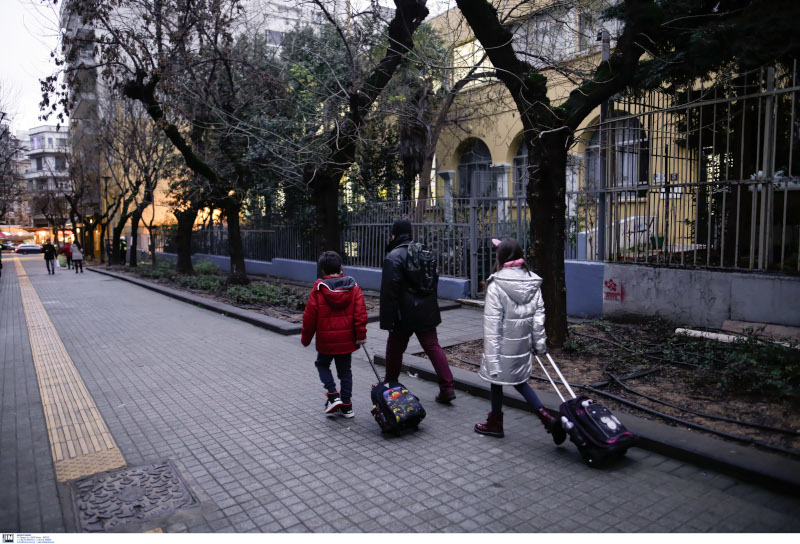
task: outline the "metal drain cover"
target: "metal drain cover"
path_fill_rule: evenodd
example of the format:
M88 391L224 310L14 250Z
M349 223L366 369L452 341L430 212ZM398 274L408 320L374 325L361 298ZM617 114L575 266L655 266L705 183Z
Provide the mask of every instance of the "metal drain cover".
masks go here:
M168 515L177 510L197 505L198 501L181 476L177 468L169 461L135 467L126 467L78 480L73 483L73 492L76 509L77 523L80 530L93 532L119 529L128 524L145 522Z

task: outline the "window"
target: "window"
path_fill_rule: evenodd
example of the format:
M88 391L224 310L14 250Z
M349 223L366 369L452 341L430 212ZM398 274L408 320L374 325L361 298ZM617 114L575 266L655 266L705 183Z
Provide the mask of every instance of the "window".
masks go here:
M47 141L47 146L50 148L54 147L53 146L53 138L48 138Z
M60 171L65 170L66 170L66 162L64 158L62 157L55 157L55 169Z
M34 137L30 139L31 150L38 150L39 148L39 141L38 137Z
M517 152L513 160L513 170L514 192L514 196L524 196L529 179L528 162L528 151L526 142L523 139L519 144Z
M35 159L36 169L38 171L44 170L43 169L43 161L42 157L38 157Z
M607 124L608 133L606 137L611 144L606 153L607 167L609 173L607 187L633 187L649 184L649 151L647 133L637 119L631 118ZM595 129L585 149L584 159L585 163L585 176L584 185L586 189L597 189L604 186L602 176L600 130Z
M58 147L61 149L66 149L67 145L67 141L66 138L60 138L56 141L58 142Z
M487 56L484 60L485 52L478 40L472 40L454 48L452 64L454 68L451 72L452 76L451 84L453 85L465 77L466 77L470 70L483 59L477 72L481 72L492 69L492 65ZM476 86L483 83L479 80L474 80L467 84L465 88Z
M284 33L279 31L273 30L265 30L265 35L267 39L268 44L276 47L280 46L282 42L284 37Z
M462 153L458 170L458 197L465 197L473 196L484 197L497 196L497 185L495 177L491 169L491 155L489 149L481 140L473 139Z
M582 54L591 52L597 46L596 37L596 30L595 17L591 11L584 10L578 13L578 53Z

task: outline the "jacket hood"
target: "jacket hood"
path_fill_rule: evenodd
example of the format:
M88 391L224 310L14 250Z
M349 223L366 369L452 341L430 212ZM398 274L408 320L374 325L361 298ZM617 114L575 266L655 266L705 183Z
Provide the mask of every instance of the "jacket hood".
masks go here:
M539 276L532 272L529 274L524 268L518 267L511 267L502 269L489 277L489 282L493 282L508 295L511 300L520 305L530 303L541 286L542 280Z
M353 288L357 285L355 281L352 277L344 275L337 275L335 276L326 276L322 279L316 282L314 288L321 292L327 303L333 308L341 308L346 307L350 304L353 294Z

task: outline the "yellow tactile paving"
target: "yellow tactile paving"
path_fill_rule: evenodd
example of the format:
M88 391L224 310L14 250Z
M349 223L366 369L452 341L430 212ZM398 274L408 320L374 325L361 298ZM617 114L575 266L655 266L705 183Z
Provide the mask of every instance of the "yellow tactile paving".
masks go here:
M39 387L44 409L56 474L59 481L66 481L123 466L125 462L95 404L84 384L26 273L19 259L15 259L15 263Z

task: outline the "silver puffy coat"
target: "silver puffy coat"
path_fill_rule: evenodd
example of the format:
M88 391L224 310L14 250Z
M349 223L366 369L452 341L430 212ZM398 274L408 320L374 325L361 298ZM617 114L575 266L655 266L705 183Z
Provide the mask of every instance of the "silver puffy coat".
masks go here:
M490 276L485 298L484 315L484 351L479 376L490 383L501 385L514 385L527 382L531 374L533 360L531 352L533 347L540 352L546 351L545 318L544 305L540 289L542 279L535 274L530 274L521 267L505 268Z

